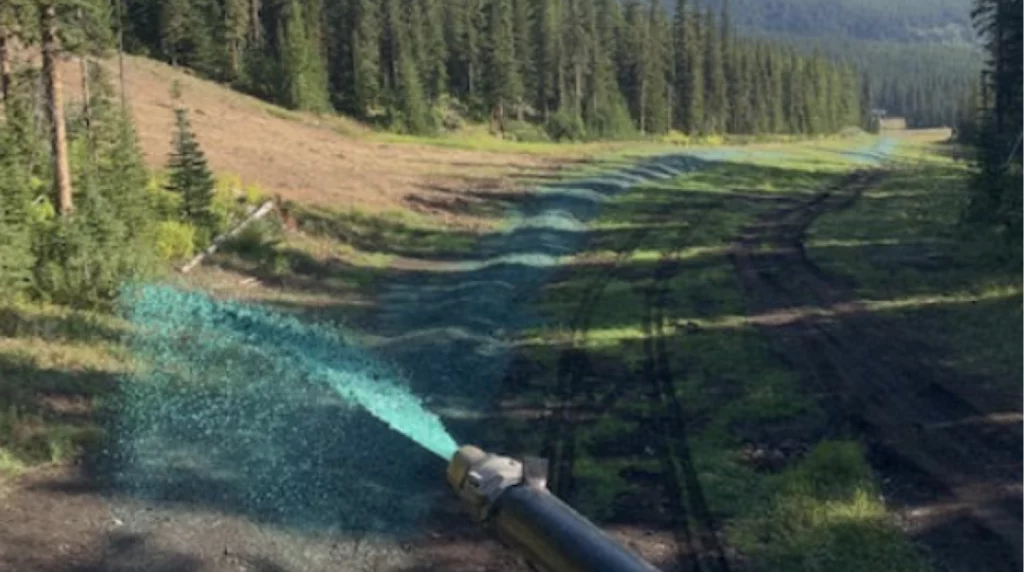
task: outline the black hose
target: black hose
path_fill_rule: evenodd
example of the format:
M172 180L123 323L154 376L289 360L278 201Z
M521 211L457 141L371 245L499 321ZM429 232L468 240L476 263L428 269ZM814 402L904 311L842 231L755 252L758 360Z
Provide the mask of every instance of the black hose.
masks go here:
M500 539L518 551L543 572L658 572L655 568L612 538L595 525L545 489L523 484L506 489L495 502L492 523Z

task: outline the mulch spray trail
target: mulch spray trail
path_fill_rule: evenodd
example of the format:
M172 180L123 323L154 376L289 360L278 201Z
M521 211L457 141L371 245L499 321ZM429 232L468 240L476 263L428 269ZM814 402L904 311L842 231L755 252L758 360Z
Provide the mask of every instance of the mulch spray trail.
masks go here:
M346 538L398 538L413 532L440 496L449 494L443 478L444 464L458 443L475 443L501 451L501 443L490 443L479 415L490 411L510 360L515 333L540 322L530 305L541 287L587 240L588 225L599 213L603 203L639 184L672 178L731 155L733 151L710 151L648 158L631 167L600 176L540 188L509 216L505 229L482 240L473 256L429 270L406 272L382 287L376 344L363 349L337 328L307 323L251 305L215 300L202 294L155 286L136 287L125 294L126 314L134 325L128 346L137 363L115 408L112 446L105 464L116 493L137 501L117 505L118 518L128 523L148 523L147 505L204 511L244 518L252 522Z
M299 527L353 528L387 531L416 517L419 508L409 502L425 484L414 474L396 473L392 468L396 458L423 460L424 453L449 458L456 446L437 416L426 410L397 373L336 331L248 305L215 300L198 293L148 286L127 294L128 315L134 327L128 346L138 364L131 380L124 384L117 434L115 481L123 491L145 499L200 505Z

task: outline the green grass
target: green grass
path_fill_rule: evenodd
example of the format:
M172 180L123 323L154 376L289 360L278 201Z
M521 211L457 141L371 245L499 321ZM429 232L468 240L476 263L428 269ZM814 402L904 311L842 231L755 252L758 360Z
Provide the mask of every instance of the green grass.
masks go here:
M621 477L623 467L651 461L641 457L601 452L636 429L623 421L659 410L643 377L645 291L660 259L671 252L682 266L668 286L665 332L674 379L675 395L687 416L688 445L712 513L728 530L728 541L759 570L921 570L921 561L907 539L889 518L861 449L854 443L819 442L831 422L812 397L803 392L798 376L774 354L761 334L745 320L745 300L728 257L728 245L757 215L835 183L856 166L842 153L872 143L866 138L784 148L785 156L738 158L670 181L638 188L613 202L594 225L594 234L587 250L561 280L549 285L539 304L553 323L566 325L577 310L582 295L619 250L630 251L617 276L608 283L592 317L584 345L602 378L629 372L628 389L598 421L577 425L577 451L587 451L576 459L577 488L572 502L585 514L600 519L614 518L615 508L634 486ZM751 442L778 445L780 438L813 445L811 454L786 458L781 472L757 471L744 453ZM550 363L569 340L564 327L533 330L529 353L537 362ZM646 234L627 249L626 241L639 228ZM546 399L541 387L531 398L540 404Z
M820 443L800 462L764 482L765 492L760 503L746 509L746 516L734 522L730 528L730 535L746 552L758 570L815 570L845 572L869 572L880 570L925 571L927 567L888 516L859 443L842 441L825 441Z
M38 464L67 461L87 449L98 447L104 437L95 412L116 390L118 376L127 366L127 360L118 347L124 326L119 320L93 313L74 311L52 306L26 305L0 306L0 482Z
M929 343L946 348L944 366L950 367L1014 402L1019 404L1024 353L1020 325L1022 317L1020 267L1003 263L989 241L975 239L959 225L959 216L965 204L970 174L967 165L946 157L943 147L916 142L904 142L899 149L894 170L879 186L869 190L855 207L820 218L810 230L809 255L828 271L856 277L855 289L869 308L907 321L913 330L927 333Z

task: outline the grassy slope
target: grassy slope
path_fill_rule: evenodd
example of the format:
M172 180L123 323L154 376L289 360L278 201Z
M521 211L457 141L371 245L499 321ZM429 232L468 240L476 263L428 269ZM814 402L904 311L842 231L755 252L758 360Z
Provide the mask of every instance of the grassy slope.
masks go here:
M725 250L732 238L760 212L779 204L772 201L801 197L832 182L853 166L837 153L838 145L793 150L787 158L769 157L723 163L660 185L647 186L626 195L605 210L589 252L579 258L577 268L549 288L543 302L551 319L563 326L537 332L526 354L550 372L558 371L559 353L571 340L588 351L599 378L619 378L617 384L641 384L644 297L658 258L675 251L684 267L670 282L666 325L676 393L688 421L688 445L714 517L726 525L729 541L762 568L777 570L918 570L923 566L904 536L889 519L858 443L822 440L830 424L814 401L801 392L798 378L772 352L760 334L741 318L746 307ZM621 439L639 429L633 419L649 408L643 395L621 396L597 422L579 424L576 449L583 452L574 469L576 504L588 515L613 522L627 511L644 487L621 477L625 466L647 466L648 460L604 454L609 440ZM569 332L566 327L586 290L616 251L631 253L597 305L589 333ZM517 400L542 403L555 380L554 373L531 385L536 391ZM807 455L787 449L786 439L811 446ZM536 436L519 446L535 450L543 445ZM631 229L646 232L638 242L632 244ZM512 426L510 432L522 434L528 427Z

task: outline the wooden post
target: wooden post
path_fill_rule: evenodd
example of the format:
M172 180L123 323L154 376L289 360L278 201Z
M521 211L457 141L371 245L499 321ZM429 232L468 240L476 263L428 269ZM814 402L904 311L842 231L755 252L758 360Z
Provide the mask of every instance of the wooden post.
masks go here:
M62 85L58 61L60 53L55 5L50 2L43 7L40 15L43 64L43 80L46 98L45 110L51 131L51 146L54 176L54 186L57 197L58 211L64 216L73 211L72 187L68 157L66 127L64 117Z

